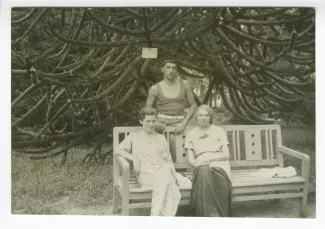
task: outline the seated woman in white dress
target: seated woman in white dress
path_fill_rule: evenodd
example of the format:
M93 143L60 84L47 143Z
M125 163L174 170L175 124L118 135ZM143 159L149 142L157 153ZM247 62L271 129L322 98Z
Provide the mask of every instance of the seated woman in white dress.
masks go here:
M196 115L197 127L191 130L186 136L184 147L187 149L189 163L195 167L193 174L191 195L190 198L190 207L195 211L196 215L203 217L229 217L231 208L231 191L232 187L230 179L230 171L228 142L227 137L223 129L212 124L213 116L213 110L207 105L201 105L198 109Z
M134 169L137 175L137 179L141 186L153 190L152 198L151 216L175 216L181 197L178 185L179 183L183 183L187 179L176 172L174 167L166 138L161 134L156 133L155 128L157 120L157 114L155 109L150 107L145 107L140 112L139 118L142 125L142 130L136 133L132 133L125 138L118 147L116 154L124 157L134 162L133 163Z

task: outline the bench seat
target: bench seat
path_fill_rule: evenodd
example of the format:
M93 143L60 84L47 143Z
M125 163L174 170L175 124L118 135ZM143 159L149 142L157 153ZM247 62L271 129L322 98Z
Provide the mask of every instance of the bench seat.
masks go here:
M305 181L305 179L299 176L297 176L286 178L269 178L260 176L260 172L257 170L238 170L231 173L230 179L231 179L233 189L236 194L236 188L245 187L267 186L285 184L289 184L288 189L294 189L297 187L302 188ZM135 173L131 173L129 181L129 189L130 193L135 193L148 192L151 190L140 186L136 179ZM179 172L190 179L192 179L192 172ZM122 178L116 180L116 187L122 187ZM190 190L192 187L182 187L181 185L180 190ZM297 186L292 186L291 184L297 184ZM278 190L284 190L282 188Z

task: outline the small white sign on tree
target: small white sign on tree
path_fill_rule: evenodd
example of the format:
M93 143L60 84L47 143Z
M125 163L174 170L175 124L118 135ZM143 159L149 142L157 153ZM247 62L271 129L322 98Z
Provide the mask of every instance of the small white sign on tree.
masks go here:
M142 58L149 58L153 59L157 58L157 50L158 52L157 48L142 48Z

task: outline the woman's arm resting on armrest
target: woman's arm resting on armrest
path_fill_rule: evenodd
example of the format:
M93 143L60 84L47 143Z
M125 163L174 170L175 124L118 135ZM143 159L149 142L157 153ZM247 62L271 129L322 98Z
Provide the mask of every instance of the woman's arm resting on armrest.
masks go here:
M187 149L188 159L189 162L194 168L195 166L194 151L191 149Z
M140 164L139 160L136 160L136 157L125 151L119 150L117 150L116 155L121 156L129 160L133 161L133 167L135 172L138 173L140 172Z
M127 152L121 150L117 150L115 154L119 156L121 156L129 160L134 161L134 156Z

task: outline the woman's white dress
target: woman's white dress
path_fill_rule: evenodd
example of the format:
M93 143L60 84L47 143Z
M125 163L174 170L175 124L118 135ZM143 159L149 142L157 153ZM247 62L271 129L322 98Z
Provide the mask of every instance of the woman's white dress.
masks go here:
M176 177L181 177L175 171L172 161L167 141L163 135L156 133L152 134L150 137L142 131L136 133L132 133L125 138L118 147L118 150L121 150L129 152L133 154L140 165L140 172L137 177L139 183L143 187L153 190L152 197L151 215L171 216L175 216L181 197L181 195L177 183Z

